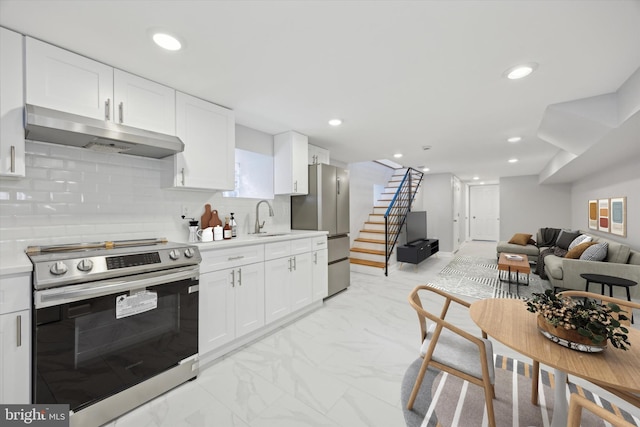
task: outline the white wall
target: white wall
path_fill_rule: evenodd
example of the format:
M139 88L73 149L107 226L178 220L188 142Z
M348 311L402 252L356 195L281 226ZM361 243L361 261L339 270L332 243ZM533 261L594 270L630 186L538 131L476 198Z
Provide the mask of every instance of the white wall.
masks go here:
M354 239L358 237L359 231L363 228L364 224L368 219L368 215L373 212L374 185L381 185L386 186L394 171L390 168L374 162L361 162L348 164L350 179L350 244L353 245Z
M571 211L571 184L553 184L539 185L537 174L528 176L508 177L500 179L500 240L508 240L516 233L529 233L535 236L538 229L543 227L566 228L572 228Z
M157 237L165 237L174 241L187 241L187 222L180 217L184 205L198 220L204 211L204 204L208 203L219 212L220 219L234 211L240 235L254 231L256 199L223 198L220 192L204 192L161 189L161 176L167 170L165 161L121 154L104 154L80 148L26 141L26 179L12 179L0 178L0 253L22 251L28 245ZM290 197L277 195L272 202L275 216L270 218L264 209L260 218L266 220L265 231L281 231L290 229ZM270 135L264 134L262 140L269 141ZM237 137L241 142L243 137L241 131Z
M571 227L575 229L587 230L591 233L605 237L628 245L636 250L640 250L640 168L640 158L632 158L615 168L590 175L573 184L571 196ZM623 237L588 229L587 205L588 200L623 196L627 197L627 236Z
M427 229L429 238L439 239L439 249L443 252L453 252L453 175L448 173L440 174L425 174L423 186L422 190L423 194L423 201L422 210L427 211Z

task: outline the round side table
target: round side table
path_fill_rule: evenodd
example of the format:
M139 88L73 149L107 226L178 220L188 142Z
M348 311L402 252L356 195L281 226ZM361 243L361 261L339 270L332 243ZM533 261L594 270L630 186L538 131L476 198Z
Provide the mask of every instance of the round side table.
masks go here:
M613 298L613 286L625 287L626 290L627 300L631 302L630 291L630 287L638 285L637 282L631 280L613 276L597 274L588 274L587 273L579 275L586 280L585 292L589 292L589 287L591 283L599 283L601 286L601 295L604 295L604 287L605 285L609 287L609 296ZM633 316L633 312L631 321L634 323Z

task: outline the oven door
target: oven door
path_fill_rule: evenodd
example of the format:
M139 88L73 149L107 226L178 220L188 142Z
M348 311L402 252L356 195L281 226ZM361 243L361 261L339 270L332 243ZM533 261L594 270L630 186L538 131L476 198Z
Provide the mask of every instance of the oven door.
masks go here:
M34 330L34 403L69 403L71 411L76 411L143 381L177 365L182 361L198 353L198 266L174 271L143 274L123 279L104 281L35 292Z

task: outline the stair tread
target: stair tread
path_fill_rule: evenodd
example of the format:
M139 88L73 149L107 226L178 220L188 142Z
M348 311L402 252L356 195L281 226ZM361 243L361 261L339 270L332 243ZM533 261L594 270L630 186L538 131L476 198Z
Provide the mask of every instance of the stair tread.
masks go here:
M385 252L383 251L371 249L361 248L355 247L350 249L351 252L365 253L368 254L379 255L384 256Z
M383 240L375 239L357 238L353 240L355 241L367 243L370 243L385 244L385 241Z
M384 221L366 221L365 224L371 224L380 225L384 225ZM388 222L389 225L398 225L401 223L397 222Z
M371 233L380 234L384 234L385 232L384 230L380 230L366 229L361 229L360 232L363 233Z
M350 258L350 263L352 264L356 264L374 267L384 268L385 265L384 262L380 262L365 260Z

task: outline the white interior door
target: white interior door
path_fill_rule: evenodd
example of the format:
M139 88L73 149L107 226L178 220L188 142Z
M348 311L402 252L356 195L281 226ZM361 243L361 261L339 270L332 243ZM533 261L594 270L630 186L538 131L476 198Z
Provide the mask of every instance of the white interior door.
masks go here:
M472 240L482 240L497 241L499 233L499 185L484 185L482 186L470 186L470 212L471 216L470 225L470 235Z
M461 219L460 210L462 194L462 188L461 183L459 179L454 177L453 212L453 250L454 254L459 248L460 244L460 235Z

